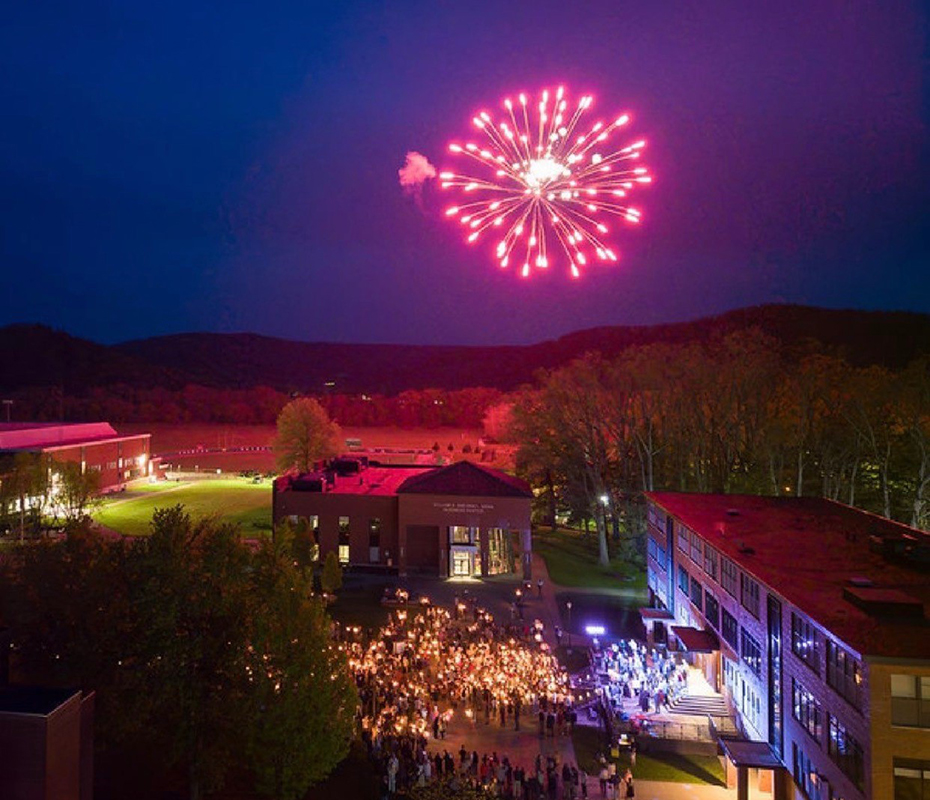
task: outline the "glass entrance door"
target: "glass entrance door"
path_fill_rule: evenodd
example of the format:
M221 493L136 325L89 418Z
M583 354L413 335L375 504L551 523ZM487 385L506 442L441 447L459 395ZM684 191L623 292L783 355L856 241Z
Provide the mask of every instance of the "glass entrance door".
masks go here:
M467 551L454 550L451 552L452 568L451 572L453 576L468 577L472 575L472 554Z

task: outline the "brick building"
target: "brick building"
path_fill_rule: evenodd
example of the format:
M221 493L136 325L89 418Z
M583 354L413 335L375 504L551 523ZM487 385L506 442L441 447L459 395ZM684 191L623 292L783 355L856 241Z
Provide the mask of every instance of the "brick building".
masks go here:
M99 472L101 491L111 491L130 481L150 474L150 434L120 435L108 422L92 423L0 423L0 463L10 461L18 451L47 455L51 461L80 463L83 470Z
M648 585L655 609L642 613L650 636L685 650L732 707L749 744L724 742L724 752L751 752L745 763L762 768L767 757L774 766L765 782L776 798L909 800L930 797L930 626L926 615L930 598L930 534L824 499L664 493L648 493ZM746 792L747 775L744 764L741 792Z
M0 691L0 796L6 800L93 800L93 729L95 696L93 692L85 694L78 690L24 686L1 686Z
M530 511L532 492L526 483L503 472L463 461L443 467L370 466L365 458L344 457L331 463L326 470L309 474L283 476L274 481L273 518L276 524L285 519L307 521L319 558L334 550L343 564L367 568L396 569L400 574L419 572L444 576L478 576L520 571L529 578L531 566Z

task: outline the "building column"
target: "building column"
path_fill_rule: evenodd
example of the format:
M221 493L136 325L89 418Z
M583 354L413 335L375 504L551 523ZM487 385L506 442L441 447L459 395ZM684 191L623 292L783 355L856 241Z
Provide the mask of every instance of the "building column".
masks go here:
M522 560L523 580L529 580L532 578L532 556L531 533L530 529L520 531L521 539Z
M489 576L489 542L488 537L489 533L487 529L483 528L478 528L479 551L480 555L481 571L483 578Z
M788 771L784 768L774 769L774 777L773 800L789 800L790 794L790 788L791 782Z
M748 800L749 794L748 767L744 766L737 766L737 800Z
M449 563L450 557L449 540L450 536L448 526L439 525L439 530L439 576L443 578L449 577Z

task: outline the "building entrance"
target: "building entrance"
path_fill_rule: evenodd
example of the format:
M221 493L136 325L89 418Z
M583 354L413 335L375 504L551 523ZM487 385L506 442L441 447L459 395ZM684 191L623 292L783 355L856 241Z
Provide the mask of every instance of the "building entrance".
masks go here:
M450 575L454 577L467 577L480 576L481 572L480 565L480 558L473 548L453 548L450 553Z

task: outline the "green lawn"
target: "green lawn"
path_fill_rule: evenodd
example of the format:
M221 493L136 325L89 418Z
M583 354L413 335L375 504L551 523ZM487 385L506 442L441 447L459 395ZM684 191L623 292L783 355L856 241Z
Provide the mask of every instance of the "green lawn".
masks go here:
M94 515L94 519L102 525L128 535L145 535L149 533L149 523L155 510L180 504L193 516L218 515L222 520L239 524L244 535L265 534L271 530L271 484L253 484L250 480L232 478L223 480L206 480L187 483L173 483L167 482L141 487L139 492L133 491L107 498Z
M631 768L635 779L647 781L658 781L722 786L726 785L723 767L719 757L654 751L646 754L640 746L634 768L630 764L629 753L621 752L619 759L614 759L619 775ZM599 754L609 755L605 750L603 733L600 728L578 725L572 735L573 746L578 763L591 775L597 776L599 770L598 761Z
M537 527L533 533L533 548L545 559L551 580L559 586L575 588L626 589L642 593L645 589L645 571L613 556L608 569L598 566L598 550L596 533L585 534L575 530L559 528L554 531L547 527Z

